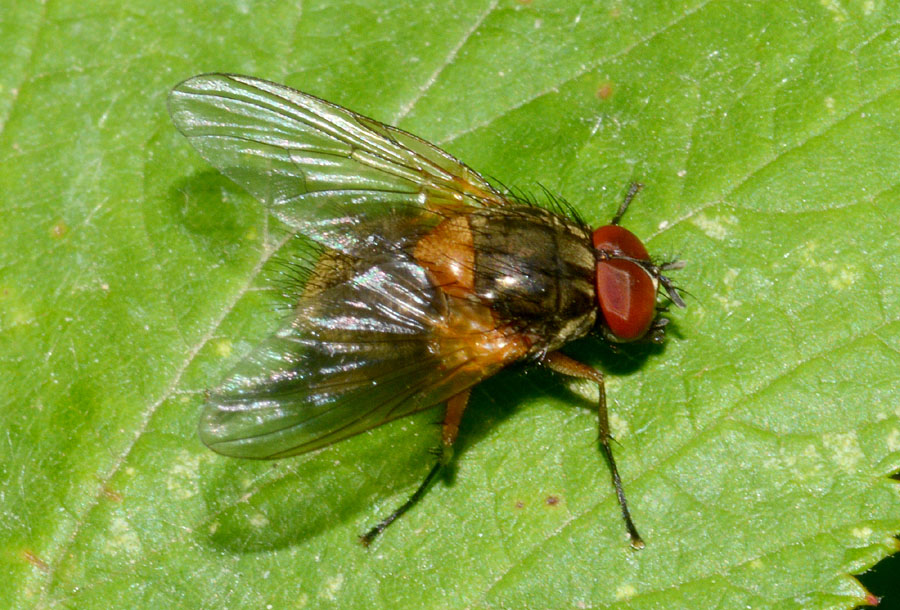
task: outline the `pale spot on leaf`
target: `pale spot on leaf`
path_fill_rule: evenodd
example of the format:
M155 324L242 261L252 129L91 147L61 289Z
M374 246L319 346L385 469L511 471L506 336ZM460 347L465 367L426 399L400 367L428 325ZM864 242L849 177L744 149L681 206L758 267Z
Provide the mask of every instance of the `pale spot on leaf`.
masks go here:
M134 531L126 519L122 517L117 517L112 520L109 530L109 536L106 541L105 547L105 551L110 554L117 554L122 553L135 556L141 553L142 547L139 537Z
M693 224L711 238L717 240L722 240L726 238L730 232L732 227L738 223L737 218L733 216L720 216L712 217L704 215L700 215L692 219Z
M824 435L823 440L824 444L831 452L831 459L839 466L850 473L856 471L857 464L865 457L859 445L856 432L849 432L847 433L837 433Z
M616 590L615 595L616 600L626 600L632 598L636 593L635 587L629 584L624 585L620 585Z

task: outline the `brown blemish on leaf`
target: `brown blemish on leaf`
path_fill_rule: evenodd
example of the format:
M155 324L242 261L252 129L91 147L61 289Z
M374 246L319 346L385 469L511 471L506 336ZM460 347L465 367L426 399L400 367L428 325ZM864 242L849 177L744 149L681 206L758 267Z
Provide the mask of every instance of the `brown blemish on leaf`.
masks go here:
M612 83L606 82L599 85L595 93L596 97L601 100L606 100L610 98L613 94L614 90Z
M41 559L35 554L32 551L25 549L22 554L24 559L35 567L44 572L49 572L49 566Z
M50 236L56 239L60 239L65 236L68 232L69 228L67 224L62 220L58 220L50 229Z
M104 486L102 492L104 496L112 501L116 502L120 502L124 499L122 495L116 491L108 487Z

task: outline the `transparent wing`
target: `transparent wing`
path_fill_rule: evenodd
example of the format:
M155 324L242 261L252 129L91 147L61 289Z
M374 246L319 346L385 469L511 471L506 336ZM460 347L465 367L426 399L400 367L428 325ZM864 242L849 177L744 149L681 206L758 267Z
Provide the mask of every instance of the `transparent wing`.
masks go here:
M488 366L473 366L458 342L441 341L436 334L447 316L446 296L429 281L426 271L411 261L400 259L377 265L299 304L292 321L241 362L224 383L210 395L200 421L200 436L211 449L226 455L247 458L278 458L310 451L442 402L497 370Z
M504 205L506 200L477 173L452 156L417 137L322 100L278 84L244 76L211 73L190 78L174 88L169 97L169 111L177 127L205 159L268 206L286 224L329 247L350 253L359 248L366 236L354 228L389 216L414 217L452 207Z

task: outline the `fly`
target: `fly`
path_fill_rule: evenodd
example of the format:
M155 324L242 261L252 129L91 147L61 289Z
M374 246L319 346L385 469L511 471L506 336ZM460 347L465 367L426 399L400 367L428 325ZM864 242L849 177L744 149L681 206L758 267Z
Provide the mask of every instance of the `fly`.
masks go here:
M206 160L262 202L282 222L321 245L323 252L302 294L297 295L289 321L236 366L220 386L208 394L198 431L204 443L219 454L240 458L277 459L313 451L401 417L445 403L441 441L435 464L410 499L360 537L366 545L415 504L453 454L453 448L472 387L515 361L533 361L561 374L598 384L599 444L608 464L631 544L638 549L644 544L633 523L611 447L603 373L558 351L567 343L595 331L610 342L662 341L667 320L659 315L666 299L683 308L684 302L664 271L681 265L654 263L641 241L618 223L640 185L634 185L611 223L593 231L577 218L525 203L492 187L482 176L447 153L413 135L284 86L246 76L210 74L190 78L172 89L168 106L175 125Z

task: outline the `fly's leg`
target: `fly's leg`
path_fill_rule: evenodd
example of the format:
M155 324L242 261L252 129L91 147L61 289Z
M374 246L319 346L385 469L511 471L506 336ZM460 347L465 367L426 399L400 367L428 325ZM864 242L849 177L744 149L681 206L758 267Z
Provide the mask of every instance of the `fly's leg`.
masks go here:
M417 489L406 502L366 533L360 536L360 541L364 546L368 545L392 523L406 512L423 497L429 487L443 467L449 463L453 456L453 445L458 435L459 425L470 395L470 390L468 389L451 397L447 402L445 414L442 424L442 439L441 444L437 451L438 460Z
M618 225L622 217L632 201L639 191L643 188L643 184L636 182L631 184L623 202L610 223L612 225Z
M608 418L604 380L603 374L594 368L577 361L559 352L552 352L545 357L543 364L555 371L564 375L597 383L599 390L599 403L598 407L599 423L599 437L600 447L609 465L617 497L631 542L632 547L639 549L643 548L644 544L633 523L627 504L624 491L611 448L611 439Z

